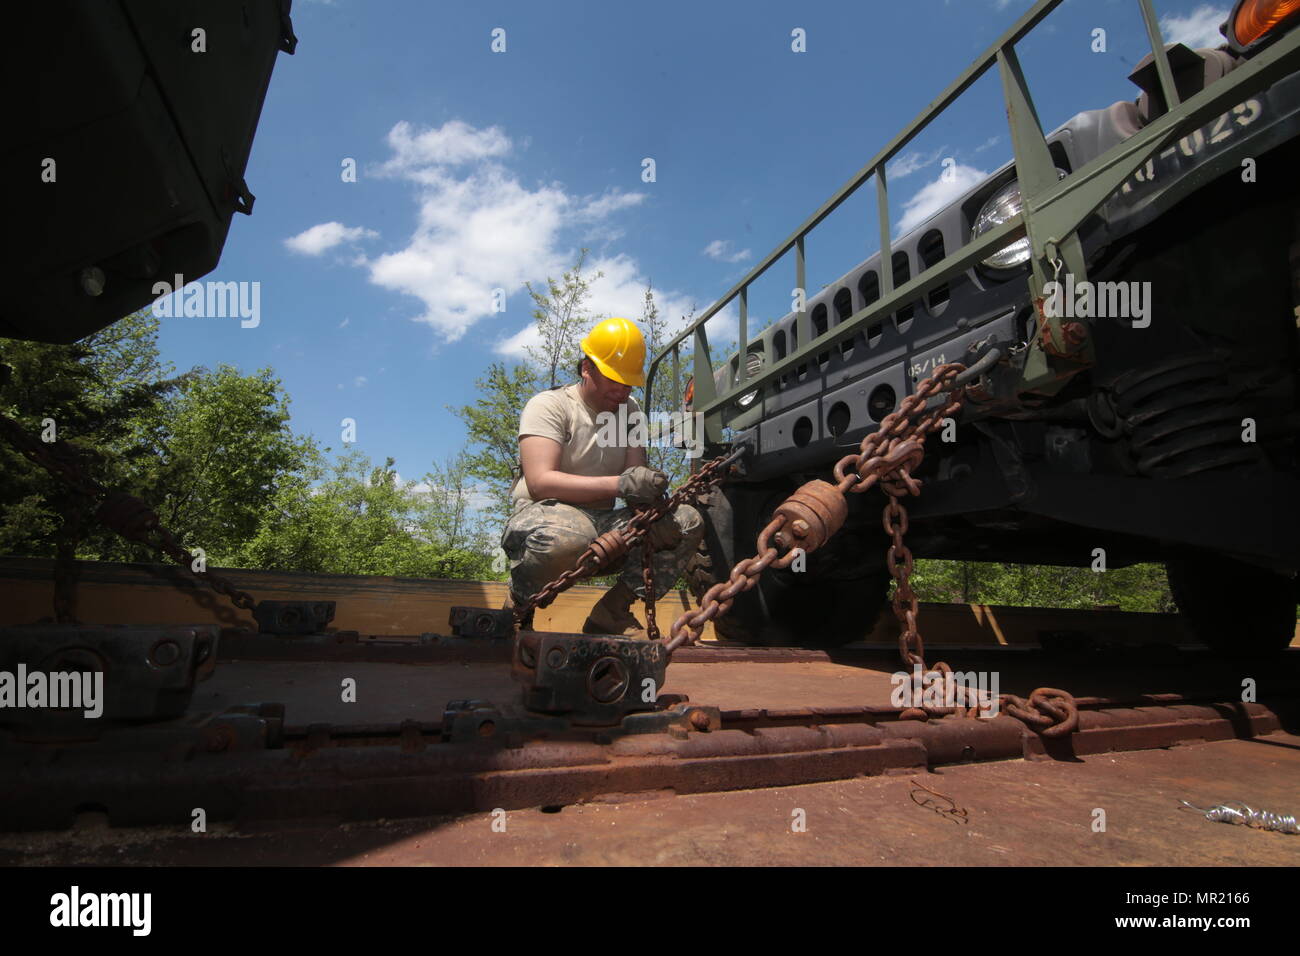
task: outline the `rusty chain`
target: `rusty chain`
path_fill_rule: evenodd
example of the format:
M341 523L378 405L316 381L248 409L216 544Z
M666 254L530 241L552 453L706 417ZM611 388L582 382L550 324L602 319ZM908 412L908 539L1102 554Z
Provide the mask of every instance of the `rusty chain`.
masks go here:
M655 601L656 600L653 555L649 547L642 547L642 573L645 597L646 630L650 640L659 641L661 636L657 625Z
M700 638L704 624L729 611L737 594L754 588L760 574L770 566L787 569L799 556L817 549L837 531L847 512L846 492L862 493L879 483L896 505L896 497L904 492L919 494L919 484L910 474L922 461L924 437L963 405L964 389L956 389L956 398L924 415L916 417L935 392L954 389L951 383L965 367L955 363L940 366L880 422L878 429L863 438L857 454L847 455L834 465L835 486L823 481L810 482L775 510L776 514L758 535L756 556L736 563L727 582L718 582L704 594L699 611L683 613L673 624L667 646L669 653ZM908 664L922 657L922 648L915 626L916 600L907 581L912 565L911 555L901 543L901 533L906 530L906 514L903 510L899 535L890 549L890 570L903 586L893 605L903 627L899 650ZM812 515L795 513L809 510L787 508L797 498L811 507ZM773 540L790 550L781 558Z
M573 567L546 585L513 611L516 629L522 629L522 624L536 608L546 608L561 593L583 578L592 576L622 559L632 547L640 542L651 525L684 503L693 503L711 487L726 477L726 470L748 450L743 446L730 454L713 459L688 478L674 494L650 505L642 506L628 523L598 536L579 557ZM647 615L653 621L653 592L648 590ZM653 570L649 570L648 580L653 583ZM643 581L648 579L643 568Z
M918 625L918 601L910 582L915 559L903 540L908 528L908 514L900 499L905 495L919 495L921 483L912 474L923 462L925 438L961 409L966 399L966 386L957 384L966 367L958 362L938 366L880 422L879 428L862 439L857 453L845 456L834 467L835 485L819 480L806 483L777 508L772 519L757 536L756 555L737 562L726 581L713 585L700 600L700 609L685 612L674 621L665 648L669 654L698 640L706 623L728 613L740 592L751 590L767 567L787 568L803 555L818 549L841 528L847 514L847 493L863 493L878 484L888 497L881 520L890 544L885 561L896 586L891 604L900 626L899 647L901 658L913 670L913 691L927 669ZM1013 695L1000 695L1000 705L1045 736L1060 736L1077 728L1078 712L1072 695L1054 688L1039 688L1025 701ZM964 694L954 707L909 707L900 714L901 719L919 719L950 714L977 717L982 702L969 699ZM938 661L933 670L946 676L952 672L948 664ZM944 398L926 410L931 398L941 392Z
M99 457L95 452L74 445L61 439L48 443L33 438L20 424L7 416L0 414L0 435L22 455L51 474L96 507L94 517L111 530L170 558L204 581L242 610L252 611L258 603L251 595L237 588L226 578L206 569L200 571L194 568L195 557L180 545L170 531L162 526L157 515L144 500L121 492L108 490L90 475L90 469ZM67 595L59 598L59 616L71 616Z

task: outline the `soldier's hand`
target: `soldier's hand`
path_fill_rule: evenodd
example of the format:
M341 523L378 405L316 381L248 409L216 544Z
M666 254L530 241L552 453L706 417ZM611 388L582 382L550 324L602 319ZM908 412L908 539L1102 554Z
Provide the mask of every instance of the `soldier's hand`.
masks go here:
M655 522L648 528L644 540L648 543L651 553L674 548L681 542L683 536L681 530L670 513L663 518Z
M668 476L660 471L653 470L645 466L633 466L624 471L619 477L618 495L632 505L640 505L651 504L662 498L668 488Z

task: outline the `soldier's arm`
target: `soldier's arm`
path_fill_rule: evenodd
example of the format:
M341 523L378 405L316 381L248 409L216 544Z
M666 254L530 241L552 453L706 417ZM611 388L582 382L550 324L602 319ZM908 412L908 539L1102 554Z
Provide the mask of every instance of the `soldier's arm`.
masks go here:
M585 477L566 473L558 470L563 447L552 439L528 434L520 439L521 464L530 497L536 500L552 498L568 503L579 504L610 499L618 497L619 476ZM640 450L643 458L645 450Z
M627 452L623 466L624 470L634 466L648 466L648 461L645 447L628 447Z

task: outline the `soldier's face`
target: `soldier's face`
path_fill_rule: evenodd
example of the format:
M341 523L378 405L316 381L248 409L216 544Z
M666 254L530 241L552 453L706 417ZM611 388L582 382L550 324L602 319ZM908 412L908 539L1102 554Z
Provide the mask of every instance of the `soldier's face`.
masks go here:
M626 402L632 390L632 387L618 382L603 375L590 361L584 364L586 381L589 383L591 402L601 411L615 412L618 407Z

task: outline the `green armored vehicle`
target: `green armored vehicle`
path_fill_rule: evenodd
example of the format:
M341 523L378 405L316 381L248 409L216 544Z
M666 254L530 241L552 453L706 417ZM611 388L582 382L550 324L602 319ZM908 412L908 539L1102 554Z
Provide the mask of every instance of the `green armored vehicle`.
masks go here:
M1289 645L1295 626L1300 490L1297 473L1297 291L1300 281L1300 3L1290 0L1239 0L1223 28L1225 43L1215 50L1163 44L1149 0L1139 0L1153 52L1130 77L1141 91L1134 101L1082 113L1044 137L1014 47L1060 0L1041 0L922 114L741 281L653 359L651 374L679 374L682 347L693 349L692 409L703 416L707 456L748 446L742 470L705 504L709 533L692 578L698 593L726 577L736 560L755 554L755 538L780 502L807 480L823 478L939 364L978 365L968 401L945 440L935 433L926 444L920 496L907 498L909 548L920 557L1089 566L1100 548L1109 569L1147 560L1166 563L1173 593L1195 634L1219 651L1264 651ZM840 644L865 636L889 592L879 489L851 496L843 530L808 558L805 572L769 570L714 626L723 637L754 642ZM1001 76L1016 159L905 235L890 241L885 165L977 78L995 67ZM804 236L870 177L877 179L881 250L751 339L747 290L777 259L795 250L794 288L805 289ZM707 323L734 302L739 309L739 349L720 364L708 351Z
M254 198L243 177L276 56L296 48L288 0L215 3L202 0L23 0L9 6L11 37L4 62L13 104L7 141L0 149L0 170L14 187L1 270L7 291L0 306L0 337L70 344L158 299L157 284L196 280L216 268L234 213L252 213Z

